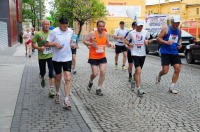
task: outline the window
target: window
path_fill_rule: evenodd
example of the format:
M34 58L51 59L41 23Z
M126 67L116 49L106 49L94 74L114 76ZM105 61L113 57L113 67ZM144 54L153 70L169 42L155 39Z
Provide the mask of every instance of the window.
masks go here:
M199 15L199 8L196 8L196 14Z

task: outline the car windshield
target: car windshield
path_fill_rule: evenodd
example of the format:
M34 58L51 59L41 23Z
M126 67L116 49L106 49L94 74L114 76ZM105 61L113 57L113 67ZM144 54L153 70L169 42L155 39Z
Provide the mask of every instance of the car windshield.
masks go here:
M192 35L187 32L183 30L181 30L181 36L184 37L192 37Z

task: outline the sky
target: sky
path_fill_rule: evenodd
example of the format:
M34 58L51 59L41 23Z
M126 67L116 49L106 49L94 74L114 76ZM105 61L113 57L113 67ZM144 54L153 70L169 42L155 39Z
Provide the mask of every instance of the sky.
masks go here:
M49 12L52 7L53 6L48 3L53 1L55 0L45 0L46 12L45 16L46 14L46 16L50 16Z

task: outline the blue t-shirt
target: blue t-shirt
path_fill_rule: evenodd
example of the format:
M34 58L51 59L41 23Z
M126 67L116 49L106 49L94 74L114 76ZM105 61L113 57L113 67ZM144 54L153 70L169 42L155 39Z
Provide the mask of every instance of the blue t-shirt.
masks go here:
M73 36L73 43L75 46L78 41L78 37L75 33Z
M161 44L160 51L161 54L178 54L178 49L177 47L179 43L181 37L180 34L180 30L178 28L174 30L171 26L168 26L168 33L164 36L163 40L168 41L168 40L172 40L173 42L173 44L171 45Z
M49 29L49 30L53 30L54 28L54 26L50 26Z

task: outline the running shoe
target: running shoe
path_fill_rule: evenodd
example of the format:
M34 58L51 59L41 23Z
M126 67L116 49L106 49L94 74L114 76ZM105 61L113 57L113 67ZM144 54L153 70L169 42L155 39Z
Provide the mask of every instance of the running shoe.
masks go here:
M157 76L156 77L156 84L159 84L161 80L161 77Z
M55 97L55 102L56 104L60 104L60 95L56 94Z
M53 89L52 88L49 92L49 97L52 98L55 96Z
M76 74L76 70L74 68L73 70L73 74Z
M45 85L45 80L43 78L41 81L41 85L44 89Z
M137 94L140 98L141 96L142 98L143 94L140 88L138 88L137 90Z
M127 69L126 66L122 66L122 70L126 70Z
M88 90L90 91L92 87L93 84L94 83L89 81L89 83L87 87Z
M179 92L173 88L169 88L169 92L175 94L177 94Z
M71 108L71 103L69 99L66 101L64 99L63 108L67 109L70 108Z
M96 91L96 95L103 96L102 90L101 89L97 89Z
M127 81L131 82L132 78L132 76L129 76L129 80Z
M135 88L135 81L133 80L131 80L131 90L134 90Z

